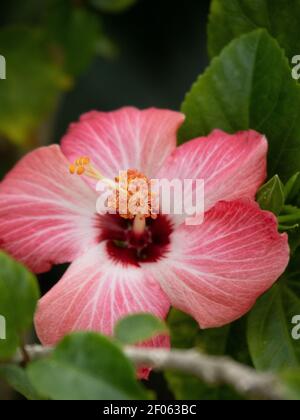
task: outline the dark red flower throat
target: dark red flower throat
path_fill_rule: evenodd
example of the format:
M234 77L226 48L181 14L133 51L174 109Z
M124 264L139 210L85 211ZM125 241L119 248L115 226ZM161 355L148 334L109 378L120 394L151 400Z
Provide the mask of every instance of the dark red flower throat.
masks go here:
M142 235L136 235L132 228L134 221L122 218L118 215L108 214L99 218L99 226L101 230L100 241L107 241L107 251L109 255L114 261L123 263L125 265L131 265L138 266L143 262L153 262L157 261L165 256L169 249L170 240L170 236L173 230L170 220L165 215L160 215L155 219L148 218L146 222L146 229Z

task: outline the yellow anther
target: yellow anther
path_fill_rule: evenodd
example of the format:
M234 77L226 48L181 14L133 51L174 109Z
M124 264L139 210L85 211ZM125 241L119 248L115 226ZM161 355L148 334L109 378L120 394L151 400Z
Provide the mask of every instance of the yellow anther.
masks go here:
M83 175L85 171L85 167L83 166L79 166L77 169L77 175L81 176L82 175Z
M72 164L71 166L70 164L69 170L72 175L75 174L76 170L76 166Z
M83 157L82 160L82 164L84 165L88 165L90 163L90 159L87 157Z
M98 181L102 181L108 185L112 188L117 189L118 187L117 183L114 181L104 177L92 164L90 158L86 156L84 156L77 159L76 159L74 164L70 165L70 173L72 174L83 175L83 174L88 177L94 179Z
M70 165L69 169L71 174L73 174L77 173L77 175L81 175L91 170L90 165L90 159L87 157L81 157L77 159L76 159L75 163Z

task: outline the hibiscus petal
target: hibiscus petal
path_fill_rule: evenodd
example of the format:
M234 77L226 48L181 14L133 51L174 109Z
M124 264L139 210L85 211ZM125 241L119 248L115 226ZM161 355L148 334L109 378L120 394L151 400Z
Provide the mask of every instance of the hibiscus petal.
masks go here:
M284 271L289 261L289 250L287 234L280 235L277 230L277 223L275 218L271 213L261 211L256 203L246 199L234 202L220 202L212 209L206 213L204 224L192 227L183 225L174 232L172 240L172 250L168 259L161 261L155 266L148 265L150 272L154 270L156 275L172 304L179 309L192 315L198 322L202 328L220 327L237 319L249 311L259 296L272 286Z
M130 266L125 266L109 259L106 249L106 243L103 242L92 249L85 255L74 262L57 285L40 300L35 320L35 324L38 336L44 345L53 345L66 334L74 331L89 330L100 332L107 335L111 335L115 324L119 319L129 314L143 312L150 313L163 319L167 316L170 305L169 301L159 285L150 274L145 273L141 268ZM169 347L169 339L165 337L157 337L148 342L144 346Z
M214 206L218 201L225 200L229 201L247 197L253 199L259 187L264 181L266 177L266 158L268 146L266 138L260 134L252 130L238 133L233 136L219 130L215 130L207 137L199 138L186 143L175 150L161 169L158 176L159 178L176 179L194 179L204 180L205 194L205 211ZM189 191L185 200L191 195ZM179 218L182 222L183 217ZM195 192L195 184L193 190Z
M89 156L92 160L94 165L106 176L112 178L118 175L120 170L136 169L153 178L166 159L176 147L176 139L177 131L184 120L183 114L167 110L151 109L141 111L135 108L128 107L117 111L107 113L94 111L83 115L79 122L71 125L69 131L62 141L62 150L69 160L73 162L80 156Z
M91 246L97 243L99 232L95 226L96 202L97 196L79 177L71 176L68 171L68 162L58 146L52 146L39 149L25 156L7 176L0 185L0 246L26 265L34 272L44 272L50 269L52 264L57 264L69 262L83 254Z

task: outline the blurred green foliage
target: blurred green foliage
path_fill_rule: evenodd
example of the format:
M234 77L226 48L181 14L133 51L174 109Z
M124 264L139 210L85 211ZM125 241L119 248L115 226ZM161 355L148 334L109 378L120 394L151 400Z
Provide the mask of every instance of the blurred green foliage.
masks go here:
M2 251L0 251L0 303L1 315L6 321L5 330L6 339L0 341L0 358L2 361L8 359L15 354L17 348L22 341L24 335L32 325L33 318L39 296L39 290L35 277L30 273L20 264L16 262Z
M53 110L58 99L59 92L70 84L67 77L59 66L52 60L50 52L46 47L43 33L39 29L35 29L14 27L8 27L0 31L0 51L6 57L7 65L7 79L1 84L0 97L0 131L1 135L15 142L19 145L38 145L37 130L43 118Z
M103 31L101 16L98 11L84 1L64 0L47 0L43 3L32 0L28 2L12 1L14 7L9 8L7 23L0 30L0 53L6 58L7 66L7 80L1 84L0 97L0 135L5 138L23 147L32 147L40 144L39 138L41 125L56 109L61 93L71 88L79 77L87 68L98 53L110 57L115 54L115 48ZM116 9L120 11L134 3L122 4L116 3ZM104 1L103 8L107 10L107 5Z
M92 4L97 8L99 8L99 10L108 12L117 13L124 10L129 7L133 5L137 0L89 0L91 5Z

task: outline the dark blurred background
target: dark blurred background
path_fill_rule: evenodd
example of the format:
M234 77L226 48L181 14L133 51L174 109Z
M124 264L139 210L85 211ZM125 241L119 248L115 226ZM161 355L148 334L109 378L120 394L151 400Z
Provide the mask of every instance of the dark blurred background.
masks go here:
M64 9L60 12L61 0L57 0L57 9L53 8L56 0L13 0L1 3L0 26L0 54L7 55L7 80L0 80L0 179L22 155L32 148L60 140L70 122L77 120L80 114L94 109L111 110L127 105L132 105L142 108L153 106L178 110L186 93L199 74L203 71L208 62L206 46L206 29L210 0L139 0L131 7L119 13L99 10L82 1L64 0L69 8L83 8L101 22L101 30L105 36L105 42L101 48L101 54L94 54L87 66L75 75L70 71L72 82L68 88L60 91L49 110L31 131L24 130L24 137L15 138L9 135L10 128L2 130L8 118L12 126L22 120L22 111L15 112L14 99L23 104L24 112L31 112L31 102L27 104L26 91L16 89L17 83L32 84L32 90L28 93L34 97L42 94L43 84L35 86L33 80L39 76L33 64L33 59L28 55L26 63L18 62L18 55L12 49L22 50L24 41L21 35L15 35L14 43L5 33L6 28L31 28L37 26L43 31L48 24L48 14L56 15L51 34L52 38L45 48L52 47L53 40L64 47L66 31L71 29L61 18L60 14L70 13ZM40 276L41 289L43 294L57 282L67 267L55 267L50 273ZM81 52L80 42L85 42L86 32L90 29L78 26L72 35L75 45L70 45L68 37L68 48L73 48L73 61L80 60ZM161 377L153 375L149 385L158 388L162 398L170 397ZM38 102L33 109L33 114L41 106ZM25 77L25 66L28 70Z
M167 108L178 110L186 92L207 64L206 39L206 29L208 14L209 0L139 0L136 5L124 13L116 15L107 14L103 16L105 31L116 44L119 50L119 56L113 60L108 60L101 58L96 59L88 70L80 79L75 89L65 96L59 112L57 123L57 131L58 138L65 130L68 122L78 118L79 114L93 108L105 110L115 109L125 105L133 105L142 108L152 106Z

